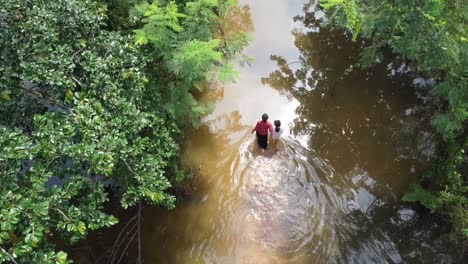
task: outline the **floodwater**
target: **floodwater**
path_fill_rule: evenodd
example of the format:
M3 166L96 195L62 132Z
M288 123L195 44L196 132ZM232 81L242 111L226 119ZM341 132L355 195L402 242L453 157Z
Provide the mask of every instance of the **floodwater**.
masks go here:
M404 72L409 70L395 59L386 61L369 70L349 70L349 66L357 62L362 43L354 43L340 32L318 27L323 16L314 3L302 0L256 0L241 2L245 7L234 20L252 30L253 41L244 53L256 59L250 66L239 66L240 80L219 90L207 92L203 99L216 100L215 108L199 128L189 132L184 147L183 159L193 173L191 198L178 201L176 210L168 211L158 208L145 208L143 213L142 236L143 263L401 263L453 263L455 255L448 245L443 229L427 215L421 215L400 200L424 168L427 157L431 151L431 144L417 139L416 135L404 135L404 125L411 122L415 106L421 98L414 92L417 81ZM270 148L264 153L255 148L254 135L250 134L251 128L264 112L269 114L271 121L279 118L285 131L282 141L276 149Z

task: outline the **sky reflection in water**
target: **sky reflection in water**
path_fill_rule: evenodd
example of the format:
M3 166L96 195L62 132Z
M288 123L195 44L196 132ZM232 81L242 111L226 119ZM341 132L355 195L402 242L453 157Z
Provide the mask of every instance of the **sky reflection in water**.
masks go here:
M245 52L256 60L250 67L240 67L240 80L214 95L209 93L205 95L217 101L215 108L199 129L190 132L185 148L184 159L198 174L194 179L194 193L190 200L181 202L175 210L168 212L154 208L145 209L144 236L145 263L398 263L402 262L421 263L427 261L450 262L436 228L431 232L415 212L399 203L400 196L415 178L421 162L402 155L398 133L405 114L417 100L405 78L390 75L386 65L379 66L370 71L355 70L346 75L346 69L357 60L361 44L349 42L341 33L319 29L314 5L308 6L302 0L260 0L256 1L244 1L252 15L253 43ZM279 151L259 154L252 144L254 137L248 132L264 112L269 113L271 120L280 119L284 125L286 136ZM233 21L249 23L248 12L244 16Z

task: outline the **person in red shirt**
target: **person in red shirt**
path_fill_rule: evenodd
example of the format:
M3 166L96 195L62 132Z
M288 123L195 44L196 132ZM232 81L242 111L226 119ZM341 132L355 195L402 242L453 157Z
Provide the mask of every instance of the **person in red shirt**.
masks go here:
M262 120L257 122L256 126L253 129L251 133L256 132L257 137L257 141L260 148L265 149L267 148L268 144L268 132L272 133L273 129L273 128L271 123L266 120L268 120L268 116L266 113L262 115Z

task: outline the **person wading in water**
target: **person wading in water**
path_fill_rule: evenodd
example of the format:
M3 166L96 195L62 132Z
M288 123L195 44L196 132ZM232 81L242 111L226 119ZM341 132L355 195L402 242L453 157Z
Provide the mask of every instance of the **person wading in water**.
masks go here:
M263 149L263 150L267 148L268 144L268 132L272 133L273 129L273 128L271 123L266 120L268 120L268 116L267 114L263 114L262 116L262 120L257 122L256 126L253 129L251 133L256 132L257 138L257 140L259 147Z
M283 128L281 128L281 121L279 120L275 120L274 123L275 128L274 128L272 133L271 134L271 142L270 142L273 148L273 149L278 150L278 148L281 136L283 132Z

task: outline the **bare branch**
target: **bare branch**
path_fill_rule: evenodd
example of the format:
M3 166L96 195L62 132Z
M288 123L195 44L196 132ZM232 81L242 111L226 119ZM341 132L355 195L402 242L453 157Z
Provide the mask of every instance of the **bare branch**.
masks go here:
M80 86L83 87L83 84L77 79L73 76L70 77Z
M137 221L138 228L137 226L138 238L138 253L137 264L141 264L141 206L141 200L139 203L138 212L138 217Z
M14 264L18 264L13 256L6 251L3 247L0 247L0 249L3 253L9 257Z
M123 233L127 230L127 228L137 217L138 216L133 216L122 229L117 237L117 238L112 248L111 252L111 256L108 262L109 263L113 263L113 261L115 257L116 252L120 247L123 242L128 236L130 232L126 232L128 233L122 238L121 238ZM128 231L130 231L134 229L136 225L135 223Z
M122 159L122 160L130 171L131 172L138 177L140 177L140 175L134 171L132 169L129 165L125 160L126 159Z
M122 252L122 253L119 259L116 264L119 264L125 254L125 253L127 250L129 246L135 237L136 233L130 238L130 239L126 246Z
M74 55L75 56L82 51L85 47L83 47L81 48L74 53L71 58L73 59Z

